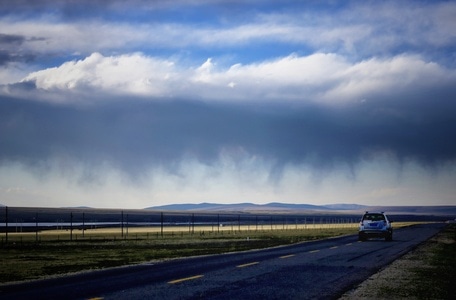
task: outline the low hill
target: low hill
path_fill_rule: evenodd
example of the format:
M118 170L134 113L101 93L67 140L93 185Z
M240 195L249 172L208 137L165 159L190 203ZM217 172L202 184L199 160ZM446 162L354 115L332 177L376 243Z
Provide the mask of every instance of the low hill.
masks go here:
M192 204L176 204L148 207L147 210L168 211L222 212L257 213L304 213L308 212L317 213L354 213L359 214L365 211L382 211L389 214L440 215L456 216L456 206L368 206L356 204L334 204L322 205L300 204L274 203L262 204L247 203L227 204L208 203Z
M219 212L247 212L256 213L263 212L292 213L307 211L324 211L328 212L338 210L351 210L363 208L364 206L353 204L318 205L304 204L292 204L273 202L274 203L262 204L247 203L227 204L208 203L192 204L189 203L185 204L176 204L157 206L146 208L152 210L177 211L196 211Z

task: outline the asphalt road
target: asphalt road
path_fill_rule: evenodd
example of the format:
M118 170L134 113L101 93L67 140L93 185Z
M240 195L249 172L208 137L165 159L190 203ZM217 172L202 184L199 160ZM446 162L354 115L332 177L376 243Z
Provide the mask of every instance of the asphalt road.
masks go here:
M426 224L395 230L392 243L380 239L358 242L355 235L255 251L173 260L160 263L110 269L49 280L42 280L18 285L0 286L0 299L165 299L169 300L174 299L336 299L346 291L363 281L383 267L431 237L443 228L444 224Z

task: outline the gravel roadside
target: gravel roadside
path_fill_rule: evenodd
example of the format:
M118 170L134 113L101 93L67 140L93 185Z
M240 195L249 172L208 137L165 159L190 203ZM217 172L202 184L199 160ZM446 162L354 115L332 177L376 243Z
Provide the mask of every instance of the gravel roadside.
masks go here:
M449 261L442 261L439 255L447 255L444 250L454 255L456 231L456 226L453 224L435 236L369 278L354 289L344 294L339 300L358 299L450 299L452 292L447 289L456 285L454 265L455 261L454 257L449 257Z

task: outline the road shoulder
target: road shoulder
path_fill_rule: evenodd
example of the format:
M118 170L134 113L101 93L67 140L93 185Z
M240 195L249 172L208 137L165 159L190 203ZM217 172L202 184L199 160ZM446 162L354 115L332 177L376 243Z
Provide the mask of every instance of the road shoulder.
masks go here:
M452 253L456 246L455 242L456 232L455 224L451 224L438 234L369 278L354 289L349 291L342 296L339 300L356 299L445 299L447 295L451 292L447 289L454 283L455 274L454 269L455 259L450 257L445 258L447 252ZM449 282L442 282L442 275L445 279Z

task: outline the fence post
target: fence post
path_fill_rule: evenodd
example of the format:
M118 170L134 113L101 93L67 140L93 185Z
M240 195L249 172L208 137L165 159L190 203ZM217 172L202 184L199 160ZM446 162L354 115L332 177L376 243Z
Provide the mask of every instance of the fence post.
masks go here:
M126 218L126 231L125 238L129 237L128 236L128 230L129 224L127 223L129 223L128 219L129 215L127 213Z
M164 226L163 222L164 224L164 219L163 212L161 212L161 236L163 239L163 224Z
M5 206L5 244L8 244L8 208L9 207Z
M121 211L121 236L122 238L124 234L123 233L123 225L124 227L123 218L123 211Z
M38 243L38 214L37 212L35 218L36 224L35 224L36 226L36 243Z
M73 224L73 212L71 212L70 215L70 241L72 241Z

